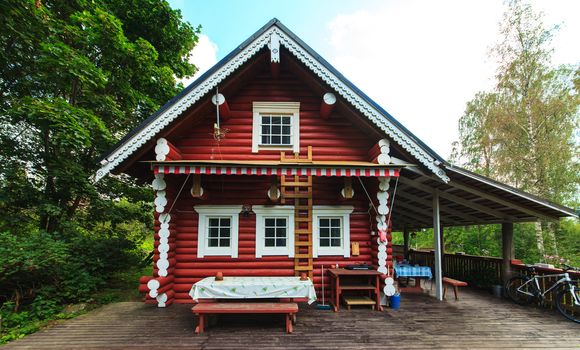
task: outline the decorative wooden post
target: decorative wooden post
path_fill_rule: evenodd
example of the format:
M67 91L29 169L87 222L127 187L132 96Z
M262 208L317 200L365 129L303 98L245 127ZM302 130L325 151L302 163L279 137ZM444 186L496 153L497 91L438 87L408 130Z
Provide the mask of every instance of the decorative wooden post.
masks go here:
M443 275L442 268L442 246L441 242L440 219L439 194L436 189L433 193L433 220L434 242L434 256L435 274L436 294L436 298L441 301L443 300L443 290L442 279Z
M271 73L274 78L278 78L280 73L280 38L276 33L272 33L270 37L270 41L268 45L270 52L271 60L270 58L271 68Z
M176 261L175 258L175 235L171 233L175 231L175 226L171 216L167 211L169 210L167 196L171 194L166 183L164 174L156 174L151 186L156 191L155 204L155 228L156 232L154 246L155 246L154 259L154 278L147 281L148 299L156 302L159 307L165 307L174 302L173 281L173 272Z
M503 222L502 225L502 277L504 284L512 275L511 261L515 258L514 246L513 241L513 222Z

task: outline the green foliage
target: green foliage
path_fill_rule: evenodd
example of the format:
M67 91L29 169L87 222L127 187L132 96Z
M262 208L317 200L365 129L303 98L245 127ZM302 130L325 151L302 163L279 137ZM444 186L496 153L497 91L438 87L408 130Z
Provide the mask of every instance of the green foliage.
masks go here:
M183 88L175 79L192 75L196 69L188 60L190 52L197 42L200 30L183 21L180 12L172 9L166 1L150 0L61 1L51 0L2 0L0 5L0 152L0 242L0 308L3 319L2 342L30 333L48 320L68 317L62 310L64 304L92 301L103 289L115 296L112 285L122 271L134 271L153 247L145 238L152 230L152 195L150 190L126 176L109 177L96 184L90 179L97 169L100 155L112 148L119 138L141 122ZM114 297L99 297L99 301L117 300ZM124 283L115 287L137 289Z
M507 2L507 9L500 27L501 41L493 48L492 56L498 63L495 88L491 91L478 93L467 105L465 112L459 122L459 141L454 144L453 161L471 170L493 178L538 196L574 207L578 205L578 190L580 183L580 169L578 136L580 97L578 91L580 66L576 64L555 67L551 63L552 50L549 44L558 27L546 28L542 21L542 15L535 12L527 1L514 0ZM535 226L519 225L515 232L516 246L516 256L525 260L541 261L546 254L553 255L562 250L571 255L566 257L572 260L578 259L578 250L567 249L565 242L570 242L570 237L575 237L571 225L543 223Z

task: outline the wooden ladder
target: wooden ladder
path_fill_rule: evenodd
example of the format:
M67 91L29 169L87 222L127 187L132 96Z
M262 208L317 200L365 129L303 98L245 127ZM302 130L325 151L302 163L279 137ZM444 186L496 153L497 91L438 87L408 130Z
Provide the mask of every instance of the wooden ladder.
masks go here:
M313 198L312 200L312 176L295 176L281 176L281 203L285 204L293 200L294 204L294 235L294 243L295 247L294 256L294 269L297 276L302 272L306 272L312 281L313 275L312 219ZM312 150L309 145L307 158L301 158L296 152L292 157L286 158L285 152L281 152L281 163L312 163Z

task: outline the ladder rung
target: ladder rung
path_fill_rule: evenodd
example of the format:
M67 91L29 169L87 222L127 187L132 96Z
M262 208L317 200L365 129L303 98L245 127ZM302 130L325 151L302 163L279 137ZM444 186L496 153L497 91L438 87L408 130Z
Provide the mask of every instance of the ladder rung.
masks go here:
M282 186L295 187L312 187L312 183L310 182L297 182L291 181L293 182L288 182L282 181L281 184Z
M310 254L295 254L294 257L296 259L307 259L312 258Z
M308 247L312 245L310 241L298 241L300 242L295 242L295 246L297 247L301 247L308 246Z
M310 217L295 217L295 222L308 222L312 221L312 218Z
M311 198L311 194L307 193L286 193L282 195L286 198L302 198L307 199Z
M313 266L295 266L295 271L309 271L313 270Z
M295 229L294 232L296 234L310 234L311 232L311 230L307 229Z

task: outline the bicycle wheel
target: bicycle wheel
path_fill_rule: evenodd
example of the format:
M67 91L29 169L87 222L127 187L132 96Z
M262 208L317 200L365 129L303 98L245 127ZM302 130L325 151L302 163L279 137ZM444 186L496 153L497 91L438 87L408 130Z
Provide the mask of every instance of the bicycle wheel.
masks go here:
M531 283L525 284L531 279L526 276L517 276L511 278L506 282L505 287L506 295L514 302L521 305L525 305L531 303L535 298L536 290L535 286ZM529 293L534 295L524 294Z
M577 300L580 300L580 291L577 287L573 292L572 289L568 289L562 290L556 295L556 306L559 312L565 317L577 323L580 323L580 305L574 304L574 292L576 295Z

